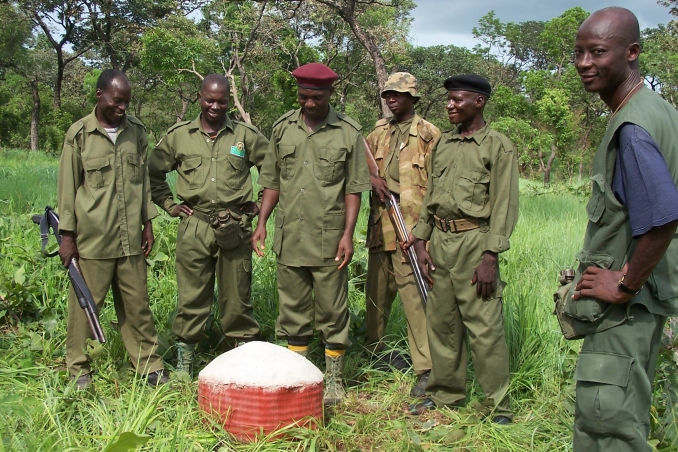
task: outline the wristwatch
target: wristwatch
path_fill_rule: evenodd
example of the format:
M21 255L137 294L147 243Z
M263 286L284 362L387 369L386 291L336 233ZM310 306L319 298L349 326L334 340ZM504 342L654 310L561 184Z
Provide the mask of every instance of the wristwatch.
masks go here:
M624 280L626 275L625 273L618 282L618 288L622 291L628 294L633 295L637 295L642 289L642 287L636 291L633 290L624 284Z

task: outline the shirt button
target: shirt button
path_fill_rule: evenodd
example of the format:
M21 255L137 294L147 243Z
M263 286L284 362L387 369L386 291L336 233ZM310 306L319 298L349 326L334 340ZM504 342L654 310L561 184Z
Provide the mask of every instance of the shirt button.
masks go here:
M211 181L214 182L215 180L215 178L211 178Z
M303 162L305 166L306 165L308 164L308 161L305 161Z
M208 142L209 144L210 140L209 138L208 138L206 138L206 142Z
M216 203L216 201L215 200L211 200L211 203Z
M306 191L305 190L303 187L301 190L302 193Z
M301 221L305 220L302 218L304 217L300 218L300 222Z
M213 158L210 160L215 161L216 161L216 158Z

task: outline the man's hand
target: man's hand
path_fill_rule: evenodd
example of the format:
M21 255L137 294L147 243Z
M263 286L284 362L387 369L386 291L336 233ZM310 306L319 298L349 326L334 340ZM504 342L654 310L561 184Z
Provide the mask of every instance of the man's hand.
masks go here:
M370 179L372 186L373 191L381 202L384 202L388 198L389 192L386 180L382 178L377 175L370 175Z
M483 260L479 266L474 271L471 284L476 286L477 295L486 301L490 299L495 292L496 288L496 282L498 263L497 253L486 251L483 256Z
M588 267L585 271L575 287L575 291L572 297L575 300L584 297L591 297L603 302L613 304L623 304L629 301L634 295L628 294L619 289L618 283L627 270L627 265L620 271L614 271L593 266Z
M62 263L64 267L68 268L72 259L79 256L73 233L69 231L65 231L61 233L62 239L59 249L59 253Z
M250 239L252 248L258 257L263 257L265 249L265 242L267 234L265 225L264 221L262 225L261 217L256 228Z
M182 213L186 215L186 216L190 216L193 214L193 210L187 205L182 203L175 206L171 213L169 214L173 217L177 217L181 215Z
M429 271L435 271L436 269L428 252L425 245L426 241L415 238L411 233L406 245L409 249L409 246L413 246L417 255L417 263L424 279L429 286L433 287L433 281Z
M335 261L341 261L343 255L343 259L341 263L338 267L339 270L349 264L352 259L354 252L352 240L352 236L343 235L338 245L337 256L336 254Z
M142 233L142 248L145 257L148 257L153 248L154 244L154 237L151 220L144 223Z
M252 218L257 216L259 213L259 209L256 203L252 201L250 201L241 205L239 208L241 212L248 215Z

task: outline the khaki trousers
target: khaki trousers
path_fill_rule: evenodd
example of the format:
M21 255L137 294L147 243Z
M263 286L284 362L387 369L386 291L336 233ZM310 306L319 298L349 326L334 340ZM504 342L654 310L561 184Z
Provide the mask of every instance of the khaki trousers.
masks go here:
M631 307L629 319L623 323L608 330L585 337L575 373L576 389L574 439L574 452L649 452L655 449L647 443L651 425L651 411L654 375L664 326L667 318L649 313L643 305L635 305Z
M94 299L97 309L101 312L107 292L112 287L113 301L122 340L132 363L138 374L147 374L164 368L163 361L156 352L158 341L157 335L149 305L149 298L147 288L147 271L143 254L111 259L79 259L79 264L86 283ZM86 340L93 337L84 312L79 305L72 285L69 290L67 336L67 367L70 375L75 376L91 372L90 364L86 354Z
M348 272L347 267L340 269L335 266L307 267L291 267L277 263L277 281L279 297L279 315L276 327L276 334L280 339L301 338L312 338L314 326L319 332L324 343L332 349L345 349L351 346L348 333L350 316L348 308Z
M429 293L427 309L428 338L432 361L432 371L425 391L437 405L457 405L465 399L468 361L467 347L470 346L475 374L489 402L495 406L495 415L512 416L508 403L509 373L509 354L505 338L501 295L503 284L497 274L497 292L494 298L484 302L476 293L476 287L471 285L473 272L482 263L484 235L479 229L458 233L444 232L434 228L430 244L430 254L436 268L431 274L434 284Z
M389 251L373 252L369 254L366 284L366 323L365 346L371 353L377 353L384 350L383 339L396 294L400 295L407 321L408 342L414 370L418 374L422 374L431 369L431 363L426 324L426 314L410 264L403 261L403 255L399 246L396 251Z
M227 337L235 339L248 339L259 335L259 326L254 316L251 297L252 249L247 237L243 238L240 244L232 250L222 250L217 243L210 225L204 221L194 217L182 218L178 228L176 265L178 292L178 303L176 317L172 326L172 332L180 341L191 344L199 342L203 337L203 331L212 307L216 279L221 332Z

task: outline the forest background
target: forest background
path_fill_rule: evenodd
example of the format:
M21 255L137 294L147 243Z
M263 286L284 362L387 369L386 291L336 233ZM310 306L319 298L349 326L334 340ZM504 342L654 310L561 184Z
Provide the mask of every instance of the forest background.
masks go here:
M408 43L414 0L285 0L261 1L199 0L26 0L0 2L0 147L40 149L59 154L68 125L92 111L95 82L101 70L111 66L127 73L133 85L131 112L145 123L152 143L160 139L174 122L193 119L199 112L196 95L202 77L210 72L223 73L231 80L232 117L258 126L267 136L275 119L296 106L296 87L290 72L300 65L317 60L327 64L340 74L332 104L370 129L379 118L390 114L378 95L389 73L408 70L418 78L422 97L417 107L418 113L444 130L449 127L444 109L446 93L440 84L448 75L475 72L488 77L494 90L486 115L494 128L508 134L519 151L520 171L523 178L579 182L587 178L594 149L604 130L609 111L597 97L583 91L571 59L576 30L589 13L577 6L548 21L503 22L492 10L481 18L472 33L480 43L472 49L447 45L420 47ZM648 87L658 92L675 106L678 101L678 26L675 21L642 31L641 71ZM667 19L678 14L678 0L658 0L667 10Z

